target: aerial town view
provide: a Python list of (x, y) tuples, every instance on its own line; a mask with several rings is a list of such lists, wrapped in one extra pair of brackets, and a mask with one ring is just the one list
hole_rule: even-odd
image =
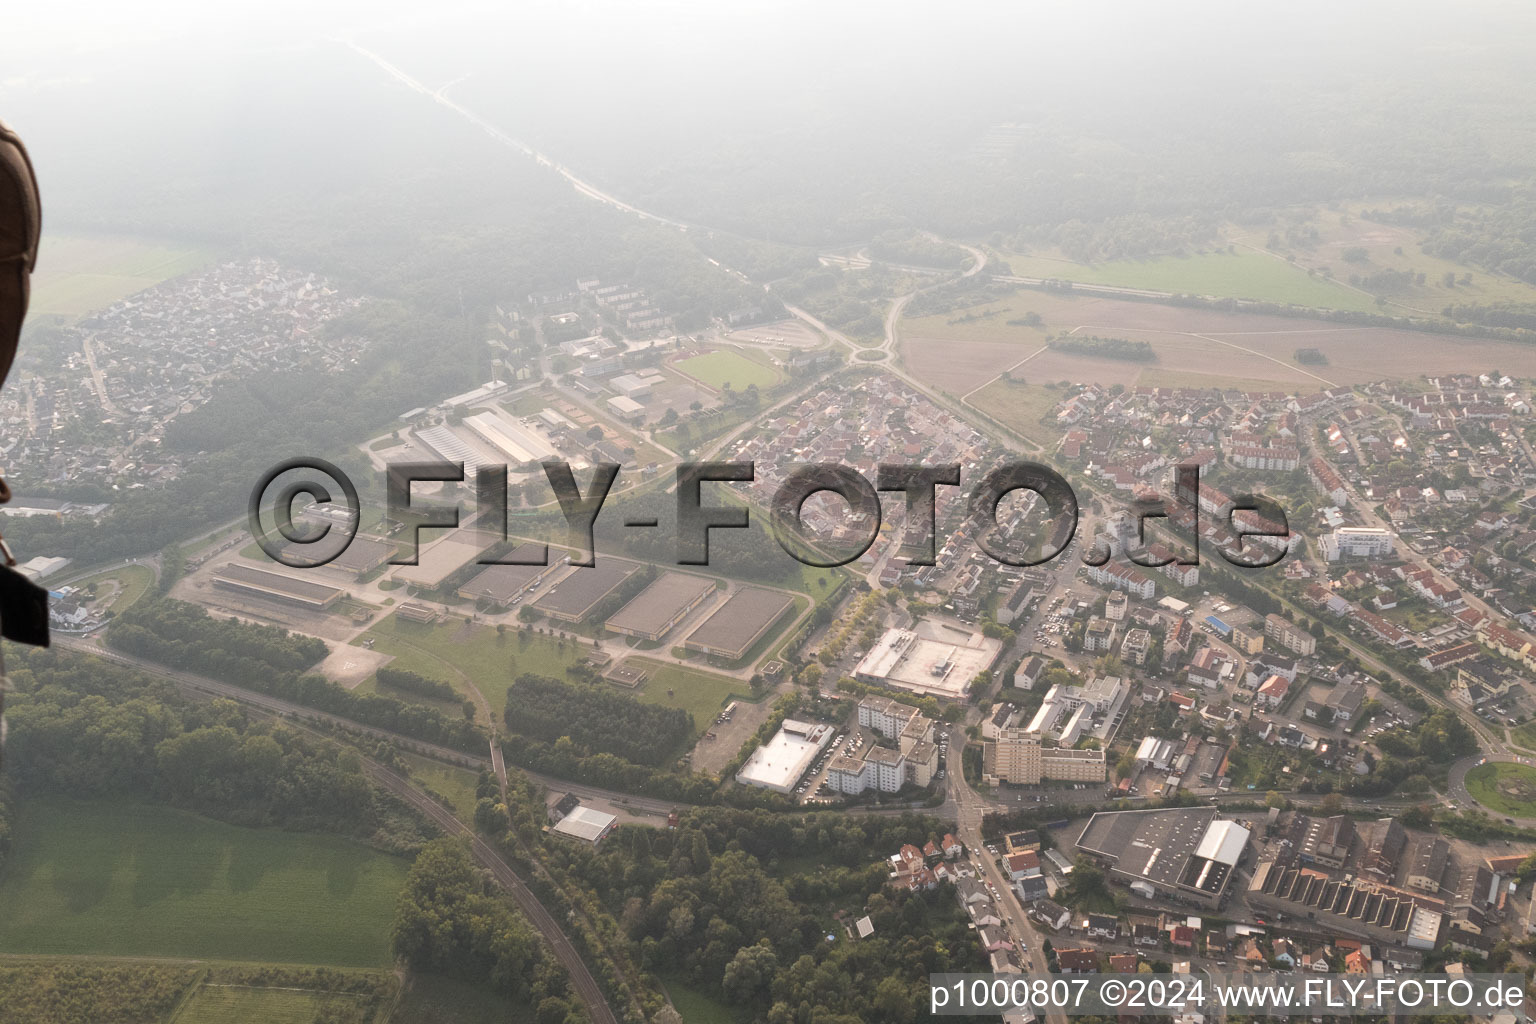
[[(822, 7), (360, 8), (250, 15), (33, 11), (0, 36), (0, 173), (1, 243), (35, 229), (28, 174), (43, 198), (37, 261), (19, 294), (0, 281), (0, 328), (27, 313), (0, 397), (0, 613), (6, 626), (0, 735), (0, 1024), (905, 1024), (951, 1013), (1007, 1021), (1256, 1020), (1265, 1012), (1210, 1003), (1107, 1011), (1085, 1002), (956, 1009), (941, 979), (1507, 979), (1514, 1001), (1421, 1015), (1514, 1024), (1536, 972), (1536, 355), (1536, 16), (1523, 4), (1300, 6), (1277, 18), (1172, 0), (1116, 9), (905, 5), (887, 22)], [(1369, 999), (1268, 1015), (1381, 1020), (1400, 1015)]]

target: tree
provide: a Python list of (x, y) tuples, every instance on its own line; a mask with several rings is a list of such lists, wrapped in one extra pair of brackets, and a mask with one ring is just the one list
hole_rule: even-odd
[(721, 983), (722, 990), (729, 1001), (737, 1003), (744, 1003), (755, 999), (765, 990), (778, 968), (778, 959), (771, 946), (765, 940), (756, 945), (740, 948), (725, 968)]
[(593, 441), (600, 441), (605, 437), (602, 425), (594, 424), (586, 431), (586, 436)]
[(1265, 802), (1267, 807), (1273, 808), (1284, 809), (1288, 806), (1288, 802), (1284, 795), (1275, 790), (1270, 790), (1266, 792)]

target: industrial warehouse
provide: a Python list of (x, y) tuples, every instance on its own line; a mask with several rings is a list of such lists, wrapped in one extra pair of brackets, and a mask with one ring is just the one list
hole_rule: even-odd
[(523, 594), (537, 586), (540, 581), (560, 567), (558, 563), (553, 565), (540, 564), (534, 560), (547, 556), (547, 547), (542, 544), (530, 542), (521, 545), (502, 558), (506, 564), (489, 565), (463, 585), (457, 595), (467, 600), (484, 601), (503, 610), (515, 603)]
[(607, 629), (613, 632), (652, 642), (660, 640), (715, 589), (715, 582), (708, 578), (677, 572), (667, 572), (656, 579), (607, 621)]
[(217, 585), (247, 594), (317, 610), (330, 609), (348, 593), (340, 588), (237, 563), (232, 563), (220, 569), (214, 578)]
[(639, 566), (634, 563), (599, 556), (591, 567), (574, 567), (534, 602), (533, 608), (553, 619), (573, 623), (583, 622), (596, 607), (616, 591), (639, 570)]
[[(394, 571), (392, 579), (403, 584), (425, 590), (435, 590), (456, 573), (482, 556), (485, 548), (480, 544), (460, 538), (461, 534), (453, 534), (419, 549), (417, 565), (403, 565)], [(462, 536), (472, 538), (475, 534), (465, 531)]]
[(1145, 899), (1168, 898), (1213, 909), (1223, 906), (1233, 874), (1249, 843), (1250, 831), (1238, 823), (1219, 819), (1216, 807), (1095, 813), (1077, 841), (1078, 849), (1104, 864), (1114, 879), (1128, 885), (1132, 892)]
[(784, 594), (755, 587), (741, 587), (690, 633), (684, 643), (684, 647), (731, 661), (739, 660), (747, 654), (794, 603), (792, 598)]

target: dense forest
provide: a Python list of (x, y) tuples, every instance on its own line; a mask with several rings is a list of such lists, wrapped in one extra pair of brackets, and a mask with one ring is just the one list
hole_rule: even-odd
[[(548, 858), (566, 877), (592, 891), (616, 920), (642, 966), (667, 980), (696, 987), (732, 1005), (748, 1019), (781, 1024), (810, 1020), (835, 1022), (910, 1022), (926, 1012), (926, 977), (930, 972), (983, 970), (982, 955), (949, 885), (923, 895), (887, 890), (883, 856), (906, 842), (922, 843), (943, 833), (939, 822), (918, 816), (787, 815), (760, 811), (713, 809), (688, 812), (675, 832), (631, 827), (618, 830), (597, 850), (565, 844), (549, 849)], [(828, 921), (867, 915), (876, 927), (873, 938), (854, 942), (835, 925), (835, 942), (827, 942)]]
[(48, 791), (86, 798), (142, 799), (165, 803), (234, 824), (337, 832), (364, 838), (386, 849), (409, 852), (429, 837), (429, 827), (367, 783), (359, 755), (350, 748), (247, 715), (246, 711), (232, 701), (191, 702), (184, 699), (167, 683), (127, 667), (71, 653), (44, 651), (11, 655), (6, 771), (19, 796)]
[(656, 766), (676, 755), (693, 732), (694, 724), (686, 711), (645, 703), (602, 684), (574, 685), (532, 674), (519, 675), (507, 692), (504, 720), (510, 732), (550, 743), (567, 736), (586, 753), (607, 752), (639, 765)]
[(435, 708), (382, 695), (355, 693), (317, 675), (305, 674), (328, 650), (323, 641), (294, 634), (277, 627), (216, 618), (200, 607), (170, 598), (137, 604), (116, 619), (107, 634), (110, 647), (178, 669), (195, 672), (426, 742), (480, 752), (487, 741), (483, 730), (458, 715), (446, 715)]
[(427, 844), (416, 857), (399, 901), (391, 936), (394, 952), (414, 969), (486, 985), (504, 996), (535, 1005), (539, 1024), (580, 1024), (588, 1019), (578, 1000), (571, 998), (565, 973), (527, 923), (511, 909), (505, 897), (475, 865), (464, 840), (444, 838)]

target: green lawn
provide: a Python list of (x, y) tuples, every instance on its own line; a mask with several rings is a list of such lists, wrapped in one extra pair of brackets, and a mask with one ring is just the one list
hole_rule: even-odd
[(30, 309), (33, 315), (48, 315), (72, 319), (107, 307), (118, 300), (171, 278), (197, 269), (209, 262), (207, 255), (193, 248), (126, 238), (44, 235), (37, 272), (33, 277)]
[[(1041, 422), (1063, 398), (1062, 393), (1056, 389), (999, 378), (968, 397), (969, 403), (1025, 437), (1042, 445), (1053, 445), (1060, 437), (1061, 431), (1051, 424)], [(1024, 373), (1029, 368), (1027, 363), (1019, 372)]]
[(693, 987), (675, 978), (663, 977), (663, 983), (668, 996), (686, 1024), (736, 1024), (744, 1018), (717, 997)]
[(412, 754), (402, 754), (412, 779), (449, 800), (456, 815), (465, 822), (472, 822), (476, 801), (475, 793), (479, 775), (472, 770), (457, 767)]
[(531, 1024), (535, 1019), (534, 1008), (527, 1004), (508, 1000), (485, 989), (456, 980), (433, 975), (415, 975), (409, 980), (408, 989), (390, 1020), (399, 1024)]
[(0, 951), (11, 953), (185, 957), (340, 966), (381, 966), (390, 963), (388, 939), (396, 899), (404, 884), (408, 862), (337, 837), (237, 828), (168, 807), (117, 802), (79, 801), (52, 797), (25, 801), (13, 830), (14, 850), (0, 881)]
[(751, 699), (750, 688), (745, 681), (675, 664), (631, 657), (625, 665), (641, 668), (649, 674), (646, 683), (629, 693), (643, 701), (668, 707), (684, 709), (692, 715), (696, 729), (701, 733), (708, 729), (723, 706), (731, 699)]
[(774, 369), (731, 349), (718, 349), (711, 352), (681, 360), (674, 364), (677, 369), (717, 390), (723, 390), (725, 384), (729, 382), (732, 390), (739, 392), (747, 390), (748, 386), (755, 384), (759, 390), (764, 390), (778, 382), (780, 376)]
[[(390, 665), (449, 683), (462, 691), (463, 681), (453, 668), (469, 677), (486, 697), (496, 715), (504, 708), (506, 692), (517, 675), (530, 672), (564, 680), (564, 670), (594, 649), (590, 640), (567, 640), (562, 647), (559, 640), (510, 627), (499, 637), (493, 624), (481, 623), (471, 625), (456, 616), (430, 625), (399, 620), (398, 615), (387, 616), (358, 639), (375, 638), (374, 650), (397, 656)], [(376, 681), (371, 677), (358, 686), (360, 692), (376, 692)]]
[(339, 1010), (345, 1008), (355, 1009), (359, 1001), (357, 996), (343, 993), (324, 993), (278, 988), (263, 988), (204, 984), (173, 1019), (172, 1024), (311, 1024), (321, 1017), (317, 1017), (323, 1009)]
[(1019, 276), (1057, 278), (1087, 283), (1292, 304), (1317, 308), (1378, 312), (1373, 298), (1320, 275), (1316, 276), (1273, 256), (1245, 250), (1236, 252), (1222, 251), (1183, 257), (1167, 256), (1153, 259), (1113, 261), (1092, 265), (1048, 257), (1004, 254), (1012, 270)]
[(1536, 768), (1520, 764), (1491, 762), (1472, 768), (1466, 776), (1466, 788), (1471, 796), (1490, 810), (1506, 815), (1522, 817), (1536, 817)]

